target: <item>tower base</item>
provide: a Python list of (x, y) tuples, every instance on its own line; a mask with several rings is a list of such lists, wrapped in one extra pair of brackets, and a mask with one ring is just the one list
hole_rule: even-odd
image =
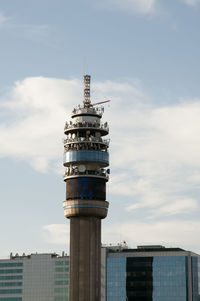
[(69, 301), (101, 301), (101, 219), (96, 217), (85, 217), (79, 216), (77, 217), (71, 217), (70, 220), (70, 290)]

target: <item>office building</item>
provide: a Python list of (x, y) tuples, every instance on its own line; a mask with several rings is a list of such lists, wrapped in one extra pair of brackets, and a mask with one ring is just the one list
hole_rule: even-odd
[(69, 257), (65, 255), (59, 256), (56, 254), (32, 254), (27, 256), (23, 255), (21, 256), (17, 255), (13, 257), (12, 253), (9, 259), (0, 260), (0, 301), (68, 301), (68, 292), (69, 270)]
[(109, 170), (105, 168), (109, 166), (109, 155), (108, 153), (109, 141), (103, 138), (109, 131), (107, 122), (103, 123), (101, 121), (103, 111), (103, 107), (95, 106), (109, 101), (95, 103), (91, 103), (90, 98), (90, 75), (84, 75), (84, 99), (83, 104), (74, 109), (72, 113), (71, 120), (65, 124), (64, 132), (66, 136), (64, 143), (64, 165), (66, 168), (64, 179), (66, 183), (66, 199), (63, 203), (64, 211), (65, 216), (70, 219), (70, 272), (69, 301), (101, 301), (101, 220), (107, 216), (108, 207), (109, 203), (106, 200), (106, 183), (108, 179)]
[(102, 301), (200, 301), (200, 257), (198, 254), (178, 248), (167, 248), (160, 246), (142, 246), (135, 249), (131, 249), (121, 246), (111, 247), (103, 248), (102, 253), (102, 274), (103, 280), (101, 284), (106, 283), (105, 287), (102, 285)]
[[(129, 249), (123, 245), (102, 247), (101, 252), (102, 259), (101, 264), (101, 301), (200, 301), (200, 255), (178, 248), (166, 248), (159, 246), (145, 246), (134, 249)], [(0, 260), (0, 301), (68, 301), (69, 277), (69, 257), (64, 254), (61, 256), (55, 254), (32, 254), (27, 256), (11, 255), (10, 259), (5, 260)]]

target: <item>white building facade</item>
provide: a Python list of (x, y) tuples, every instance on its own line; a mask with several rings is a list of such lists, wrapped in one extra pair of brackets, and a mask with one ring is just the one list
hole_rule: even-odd
[(63, 254), (63, 256), (59, 256), (56, 254), (33, 254), (26, 256), (10, 256), (10, 259), (6, 260), (0, 260), (0, 301), (67, 301), (68, 299), (69, 264), (69, 257)]

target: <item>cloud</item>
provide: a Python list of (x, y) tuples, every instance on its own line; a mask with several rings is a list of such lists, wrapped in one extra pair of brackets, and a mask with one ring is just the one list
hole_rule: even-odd
[(9, 19), (10, 18), (6, 17), (4, 13), (0, 11), (0, 25), (1, 25), (7, 22)]
[(146, 203), (148, 202), (137, 203), (127, 206), (126, 210), (129, 211), (144, 207), (149, 207), (147, 206), (153, 207), (157, 206), (159, 208), (158, 211), (154, 212), (154, 208), (151, 211), (151, 217), (155, 218), (157, 215), (161, 215), (161, 214), (165, 216), (172, 215), (187, 213), (189, 211), (191, 212), (196, 210), (197, 208), (198, 210), (198, 201), (194, 199), (184, 199), (184, 196), (181, 200), (176, 199), (173, 201), (165, 202), (165, 205), (161, 204), (162, 206), (158, 206), (161, 205), (158, 203)]
[(46, 24), (32, 24), (22, 23), (16, 18), (12, 16), (7, 17), (4, 12), (0, 11), (0, 28), (5, 29), (11, 33), (14, 33), (15, 37), (22, 39), (31, 40), (32, 42), (39, 43), (42, 45), (56, 49), (60, 47), (58, 39), (55, 37), (55, 33), (52, 30), (51, 26), (50, 26)]
[[(149, 207), (155, 209), (157, 207), (160, 213), (164, 214), (161, 206), (168, 204), (171, 209), (167, 213), (180, 212), (181, 214), (185, 207), (185, 212), (191, 212), (198, 208), (198, 190), (195, 179), (197, 176), (200, 165), (200, 160), (198, 154), (200, 150), (200, 139), (198, 133), (200, 129), (200, 122), (198, 117), (200, 112), (200, 101), (197, 99), (180, 102), (173, 106), (160, 107), (149, 107), (144, 105), (142, 108), (136, 107), (132, 108), (130, 104), (128, 108), (123, 107), (123, 116), (126, 117), (122, 120), (117, 112), (122, 112), (119, 107), (115, 112), (116, 119), (110, 118), (114, 132), (112, 142), (116, 148), (111, 157), (112, 167), (118, 171), (111, 178), (110, 192), (117, 194), (122, 194), (128, 196), (132, 199), (130, 206), (128, 204), (128, 210), (133, 210), (144, 207)], [(176, 202), (184, 200), (183, 205), (177, 206)]]
[[(198, 236), (200, 229), (200, 221), (186, 221), (175, 219), (167, 221), (135, 222), (131, 221), (114, 223), (108, 225), (103, 223), (102, 236), (103, 234), (102, 241), (103, 244), (111, 244), (116, 245), (122, 241), (126, 241), (129, 247), (135, 247), (142, 244), (146, 245), (157, 244), (161, 244), (167, 247), (177, 247), (188, 248), (194, 251), (198, 251), (199, 247)], [(59, 245), (67, 245), (67, 238), (69, 235), (69, 226), (65, 224), (53, 224), (51, 225), (47, 225), (43, 227), (43, 235), (48, 243)]]
[(183, 0), (185, 3), (189, 5), (194, 7), (198, 5), (199, 3), (200, 5), (200, 0)]
[[(200, 127), (200, 99), (177, 100), (176, 104), (161, 107), (151, 104), (151, 98), (147, 94), (139, 81), (135, 80), (94, 82), (92, 88), (95, 92), (94, 102), (106, 99), (111, 99), (110, 109), (107, 105), (103, 119), (109, 121), (111, 141), (110, 149), (111, 169), (111, 178), (107, 188), (112, 197), (124, 198), (122, 209), (131, 213), (144, 208), (146, 215), (149, 218), (182, 214), (189, 216), (199, 209), (199, 197), (200, 139), (199, 135)], [(82, 101), (82, 83), (76, 79), (67, 80), (41, 77), (31, 77), (17, 82), (7, 93), (0, 98), (1, 107), (0, 140), (1, 145), (0, 152), (0, 157), (6, 157), (20, 160), (29, 164), (35, 169), (41, 172), (57, 171), (65, 172), (62, 167), (63, 139), (63, 129), (65, 121), (69, 119), (72, 109)]]
[(54, 160), (61, 161), (61, 155), (63, 151), (62, 140), (63, 134), (64, 122), (70, 114), (74, 104), (73, 100), (79, 99), (77, 93), (82, 90), (79, 81), (69, 81), (38, 77), (35, 78), (29, 78), (17, 83), (1, 101), (1, 108), (5, 110), (9, 114), (9, 118), (0, 124), (0, 141), (2, 146), (0, 152), (0, 157), (10, 157), (19, 159), (25, 161), (38, 171), (47, 172), (52, 166)]
[(196, 212), (194, 211), (198, 210), (198, 201), (195, 199), (185, 199), (183, 196), (183, 198), (179, 200), (179, 199), (175, 200), (165, 204), (165, 205), (161, 207), (155, 212), (152, 209), (152, 217), (154, 218), (160, 215), (166, 216), (180, 214), (184, 214), (190, 212)]
[(146, 15), (149, 14), (153, 13), (155, 9), (156, 0), (103, 0), (95, 3), (98, 8), (109, 10), (116, 10), (125, 11), (131, 13), (137, 13)]
[(198, 235), (200, 228), (200, 221), (186, 221), (174, 219), (175, 220), (165, 221), (139, 222), (135, 222), (129, 221), (123, 223), (119, 223), (105, 226), (102, 232), (103, 236), (102, 241), (107, 244), (113, 243), (115, 245), (122, 241), (126, 241), (129, 247), (135, 247), (142, 244), (144, 245), (161, 244), (167, 247), (176, 247), (189, 248), (190, 250), (197, 251), (199, 250), (199, 246)]
[(69, 225), (65, 224), (49, 224), (51, 225), (47, 225), (43, 226), (42, 231), (42, 235), (45, 241), (51, 244), (62, 245), (67, 246), (69, 234)]

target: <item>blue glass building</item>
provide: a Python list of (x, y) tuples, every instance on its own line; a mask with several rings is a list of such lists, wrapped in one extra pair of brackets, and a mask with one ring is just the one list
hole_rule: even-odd
[(139, 247), (136, 249), (130, 249), (118, 247), (109, 247), (105, 248), (104, 257), (105, 266), (104, 269), (104, 277), (106, 284), (104, 291), (102, 291), (102, 300), (109, 301), (200, 301), (200, 255), (178, 248), (165, 248), (161, 246), (149, 246)]

